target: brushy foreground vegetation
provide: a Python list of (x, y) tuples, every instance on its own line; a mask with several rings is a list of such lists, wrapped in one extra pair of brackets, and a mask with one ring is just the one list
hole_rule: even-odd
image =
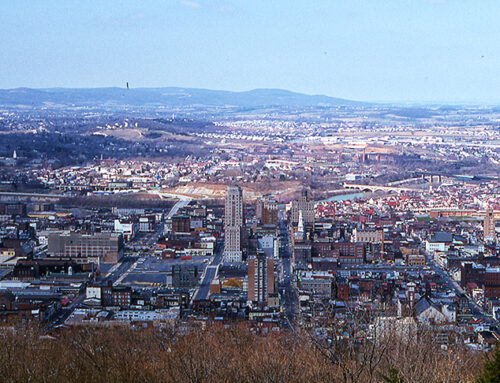
[(457, 348), (444, 351), (430, 338), (411, 342), (392, 339), (355, 345), (334, 346), (315, 342), (307, 335), (292, 333), (273, 334), (266, 336), (252, 334), (246, 327), (235, 327), (229, 329), (213, 328), (195, 331), (182, 335), (164, 329), (136, 330), (125, 328), (108, 328), (90, 327), (70, 329), (53, 336), (45, 336), (35, 329), (29, 328), (16, 331), (3, 331), (0, 335), (0, 377), (2, 382), (276, 382), (426, 382), (473, 382), (478, 380), (488, 359), (494, 357)]

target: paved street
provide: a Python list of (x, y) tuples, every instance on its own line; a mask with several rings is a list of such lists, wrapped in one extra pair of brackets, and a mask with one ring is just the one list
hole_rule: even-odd
[(297, 292), (294, 286), (294, 279), (289, 248), (288, 235), (286, 224), (283, 220), (280, 220), (281, 248), (280, 255), (283, 266), (283, 282), (282, 287), (284, 291), (283, 297), (284, 313), (288, 323), (292, 327), (295, 323), (295, 319), (298, 302)]
[(57, 316), (52, 319), (47, 326), (47, 331), (49, 331), (55, 327), (64, 323), (78, 305), (82, 303), (86, 296), (85, 290), (76, 297), (69, 305), (65, 307), (59, 312)]
[(164, 224), (162, 223), (154, 225), (154, 231), (146, 232), (140, 232), (136, 235), (132, 241), (127, 244), (127, 247), (136, 250), (147, 250), (156, 244), (159, 238), (163, 234)]
[(463, 289), (458, 282), (452, 279), (448, 273), (435, 263), (430, 255), (426, 254), (426, 258), (429, 265), (445, 282), (448, 288), (454, 291), (457, 295), (464, 294), (467, 296), (469, 303), (469, 307), (474, 317), (484, 320), (489, 326), (497, 326), (500, 324), (490, 316), (475, 302), (472, 299)]
[(132, 266), (138, 262), (138, 258), (134, 257), (127, 257), (127, 258), (117, 270), (105, 278), (105, 281), (110, 281), (115, 285), (119, 285), (123, 279), (127, 276), (127, 273), (131, 270)]
[(193, 300), (196, 301), (204, 300), (208, 298), (210, 284), (212, 280), (216, 275), (220, 264), (222, 260), (223, 245), (217, 242), (215, 254), (212, 260), (206, 269), (198, 289), (196, 292)]

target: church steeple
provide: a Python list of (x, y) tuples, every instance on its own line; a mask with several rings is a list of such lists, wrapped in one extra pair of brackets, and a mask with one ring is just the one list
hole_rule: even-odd
[(304, 223), (302, 210), (300, 210), (299, 213), (298, 228), (297, 232), (303, 234), (304, 234)]

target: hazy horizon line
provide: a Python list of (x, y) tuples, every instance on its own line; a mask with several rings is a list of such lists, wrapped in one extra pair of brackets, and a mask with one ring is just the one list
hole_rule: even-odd
[(92, 86), (78, 87), (66, 86), (38, 87), (22, 86), (7, 88), (0, 88), (0, 91), (12, 91), (24, 89), (35, 90), (52, 90), (56, 89), (65, 90), (81, 90), (100, 89), (147, 90), (172, 88), (174, 89), (201, 90), (218, 92), (239, 93), (244, 93), (261, 90), (270, 91), (283, 91), (300, 95), (314, 97), (325, 97), (354, 102), (385, 105), (416, 106), (473, 106), (480, 106), (491, 107), (500, 106), (500, 100), (496, 101), (460, 100), (451, 100), (423, 99), (419, 100), (415, 99), (397, 100), (363, 100), (341, 96), (331, 95), (324, 93), (311, 93), (283, 88), (267, 87), (250, 88), (244, 90), (198, 87), (191, 87), (171, 85), (159, 86), (137, 86), (139, 87), (113, 86)]

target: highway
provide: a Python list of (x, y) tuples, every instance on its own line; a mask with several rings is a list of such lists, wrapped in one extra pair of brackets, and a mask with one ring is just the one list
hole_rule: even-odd
[(191, 200), (189, 199), (181, 199), (172, 207), (166, 218), (169, 219), (176, 214), (178, 210), (188, 205)]
[(67, 195), (55, 194), (32, 193), (20, 192), (0, 192), (0, 197), (7, 197), (10, 199), (19, 201), (24, 199), (43, 200), (49, 200), (58, 201), (62, 198), (67, 197)]
[(199, 287), (194, 296), (193, 301), (207, 300), (209, 293), (209, 289), (211, 281), (215, 278), (218, 271), (218, 268), (222, 260), (223, 249), (223, 245), (218, 243), (216, 246), (215, 254), (209, 265), (206, 268)]

